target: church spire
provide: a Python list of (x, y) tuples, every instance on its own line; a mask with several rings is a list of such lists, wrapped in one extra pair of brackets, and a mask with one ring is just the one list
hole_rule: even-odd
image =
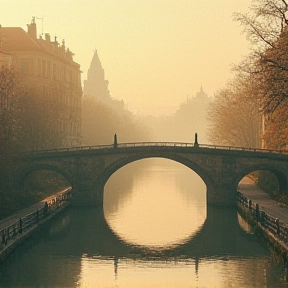
[(204, 91), (201, 83), (200, 91), (196, 94), (196, 98), (201, 99), (206, 99), (208, 96)]
[(95, 48), (94, 53), (90, 66), (90, 67), (88, 70), (87, 76), (88, 80), (90, 77), (93, 78), (95, 77), (100, 78), (103, 80), (105, 79), (104, 68), (103, 70), (101, 62), (100, 60), (96, 49)]
[(93, 96), (100, 100), (106, 99), (111, 97), (108, 88), (108, 82), (105, 78), (105, 73), (96, 49), (94, 51), (93, 57), (91, 61), (90, 66), (87, 72), (87, 80), (84, 80), (84, 84), (83, 91), (84, 95), (88, 95)]

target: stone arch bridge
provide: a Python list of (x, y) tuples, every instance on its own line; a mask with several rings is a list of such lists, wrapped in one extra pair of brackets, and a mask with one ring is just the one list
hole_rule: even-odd
[(268, 150), (204, 145), (196, 145), (188, 143), (154, 142), (146, 143), (128, 143), (118, 144), (116, 148), (112, 145), (63, 149), (36, 152), (23, 154), (14, 159), (16, 163), (13, 182), (18, 188), (23, 188), (27, 176), (31, 173), (38, 170), (51, 170), (60, 173), (70, 182), (73, 189), (72, 204), (77, 205), (95, 205), (103, 203), (103, 195), (105, 183), (113, 173), (122, 167), (134, 161), (146, 158), (157, 157), (173, 160), (187, 166), (199, 175), (205, 183), (207, 188), (207, 203), (213, 205), (231, 206), (236, 204), (236, 194), (239, 181), (249, 173), (258, 170), (268, 170), (274, 173), (278, 180), (281, 193), (287, 191), (288, 175), (288, 154)]

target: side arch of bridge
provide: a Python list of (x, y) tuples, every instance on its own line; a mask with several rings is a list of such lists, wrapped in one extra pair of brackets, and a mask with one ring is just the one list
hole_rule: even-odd
[(243, 167), (240, 172), (235, 175), (234, 184), (235, 185), (237, 186), (240, 181), (247, 175), (253, 172), (262, 170), (267, 171), (268, 171), (274, 174), (278, 182), (279, 186), (279, 193), (283, 193), (287, 192), (287, 181), (287, 170), (284, 168), (279, 166), (275, 166), (275, 164), (255, 164), (257, 165), (252, 165), (247, 167)]
[(44, 170), (56, 172), (61, 175), (70, 183), (72, 187), (76, 187), (77, 183), (72, 175), (68, 173), (63, 168), (56, 165), (53, 165), (45, 163), (33, 163), (20, 167), (22, 168), (18, 168), (15, 174), (16, 175), (14, 183), (14, 187), (17, 189), (23, 189), (25, 186), (25, 182), (28, 176), (32, 173), (38, 171)]

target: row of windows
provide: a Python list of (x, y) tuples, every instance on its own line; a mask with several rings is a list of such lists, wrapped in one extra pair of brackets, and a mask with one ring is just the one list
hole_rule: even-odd
[(80, 135), (80, 123), (76, 122), (74, 122), (63, 120), (59, 120), (59, 129), (62, 133), (75, 136), (76, 135)]
[(78, 108), (80, 109), (81, 107), (81, 99), (78, 97), (76, 98), (66, 94), (59, 94), (57, 95), (51, 93), (51, 92), (49, 93), (45, 93), (44, 96), (47, 100), (48, 102), (52, 102), (56, 100), (61, 103), (65, 105), (65, 106), (73, 109)]
[(68, 68), (64, 65), (59, 65), (55, 63), (53, 63), (49, 60), (38, 58), (37, 63), (37, 69), (35, 72), (34, 65), (34, 59), (30, 58), (20, 59), (20, 70), (21, 74), (35, 74), (42, 77), (55, 80), (59, 80), (64, 81), (78, 83), (80, 84), (81, 80), (80, 79), (80, 72), (75, 69)]
[(0, 100), (0, 114), (2, 110), (3, 108), (3, 110), (8, 108), (8, 97), (4, 97), (6, 96), (2, 97), (1, 95)]
[(12, 62), (10, 58), (0, 58), (0, 70), (2, 67), (6, 67), (6, 68), (11, 66)]

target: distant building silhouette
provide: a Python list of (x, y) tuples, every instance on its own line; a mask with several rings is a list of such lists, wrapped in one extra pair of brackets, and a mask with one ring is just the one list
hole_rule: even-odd
[(91, 96), (101, 103), (110, 107), (118, 111), (119, 112), (124, 110), (124, 104), (123, 100), (117, 100), (112, 98), (109, 91), (108, 86), (109, 82), (105, 78), (105, 73), (101, 63), (98, 55), (97, 50), (95, 50), (90, 66), (87, 73), (87, 80), (84, 80), (84, 84), (83, 91), (84, 96)]
[(49, 34), (45, 32), (44, 39), (41, 36), (37, 39), (37, 29), (34, 16), (30, 25), (28, 23), (28, 33), (19, 27), (0, 27), (0, 66), (5, 65), (12, 66), (19, 74), (23, 83), (29, 85), (37, 94), (45, 97), (49, 97), (51, 101), (59, 101), (59, 119), (55, 119), (55, 123), (54, 127), (64, 136), (64, 141), (63, 146), (77, 146), (81, 144), (81, 100), (82, 94), (80, 65), (73, 61), (73, 54), (69, 49), (65, 47), (64, 39), (61, 44), (57, 42), (57, 36), (52, 42)]
[(199, 143), (207, 143), (206, 137), (206, 133), (208, 124), (207, 117), (207, 110), (209, 105), (213, 99), (206, 94), (201, 86), (199, 92), (197, 92), (195, 97), (187, 98), (186, 102), (182, 103), (177, 111), (175, 115), (176, 119), (176, 122), (190, 130), (191, 135), (194, 135), (195, 132), (197, 132), (199, 136)]

